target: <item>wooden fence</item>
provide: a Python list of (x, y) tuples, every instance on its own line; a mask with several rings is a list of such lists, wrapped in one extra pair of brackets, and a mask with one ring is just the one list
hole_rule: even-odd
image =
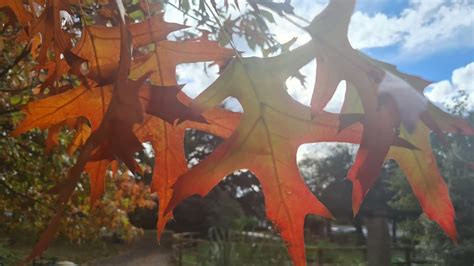
[[(173, 235), (173, 242), (172, 246), (173, 252), (173, 257), (175, 264), (180, 266), (203, 265), (209, 265), (204, 262), (207, 258), (198, 247), (209, 246), (216, 243), (215, 239), (209, 240), (196, 233), (179, 233)], [(361, 246), (325, 247), (321, 247), (307, 246), (306, 251), (309, 265), (321, 266), (326, 265), (342, 265), (332, 263), (328, 261), (330, 255), (345, 253), (358, 253), (364, 263), (367, 261), (367, 246)], [(284, 245), (273, 236), (261, 234), (256, 236), (250, 232), (243, 232), (236, 234), (235, 231), (232, 235), (221, 239), (221, 247), (227, 244), (244, 243), (263, 246), (266, 249), (279, 248), (280, 252), (275, 252), (276, 257), (280, 253), (286, 253)], [(416, 259), (414, 248), (410, 246), (395, 246), (391, 248), (392, 254), (398, 254), (399, 261), (392, 262), (392, 265), (405, 265), (409, 266), (416, 265), (436, 265), (436, 262), (422, 259)], [(231, 259), (228, 261), (220, 261), (217, 265), (233, 265)], [(284, 263), (279, 265), (291, 265), (290, 261), (286, 258)], [(190, 257), (196, 258), (194, 260), (185, 259)], [(221, 252), (230, 252), (222, 248)], [(249, 265), (257, 265), (249, 261)]]

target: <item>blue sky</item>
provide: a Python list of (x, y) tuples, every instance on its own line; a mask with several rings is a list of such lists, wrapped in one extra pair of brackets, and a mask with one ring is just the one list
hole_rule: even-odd
[[(469, 93), (468, 105), (470, 109), (474, 110), (474, 0), (359, 0), (351, 20), (349, 31), (349, 39), (353, 47), (361, 50), (373, 58), (397, 65), (400, 70), (407, 73), (417, 75), (435, 83), (425, 90), (425, 95), (439, 106), (445, 107), (450, 105), (450, 99), (457, 94), (460, 89)], [(216, 78), (216, 74), (205, 77), (196, 65), (180, 66), (181, 80), (188, 84), (184, 90), (191, 96), (195, 96)], [(275, 14), (277, 24), (270, 28), (279, 41), (283, 43), (290, 40), (294, 37), (299, 37), (295, 47), (304, 43), (309, 40), (308, 34)], [(311, 63), (300, 71), (307, 76), (307, 88), (302, 87), (297, 80), (291, 80), (287, 83), (290, 95), (304, 104), (308, 104), (311, 96), (316, 63)], [(326, 6), (328, 0), (292, 0), (296, 14), (310, 20)], [(345, 85), (341, 84), (327, 110), (336, 112), (343, 99)], [(166, 19), (182, 23), (182, 15), (170, 9)], [(243, 41), (236, 38), (235, 42), (240, 50), (246, 50)], [(247, 50), (246, 57), (260, 54)], [(304, 22), (300, 24), (305, 27)]]
[(474, 48), (464, 47), (442, 51), (435, 54), (416, 60), (401, 60), (397, 62), (390, 61), (397, 55), (398, 46), (388, 46), (388, 47), (378, 48), (372, 48), (364, 49), (364, 52), (374, 58), (384, 61), (395, 63), (399, 68), (401, 70), (405, 72), (421, 76), (431, 81), (438, 81), (450, 79), (452, 74), (452, 71), (456, 69), (464, 66), (474, 61)]
[[(397, 59), (397, 56), (400, 52), (400, 45), (392, 45), (383, 47), (362, 49), (370, 56), (384, 61), (391, 61), (397, 65), (402, 71), (422, 76), (431, 81), (438, 81), (450, 79), (452, 74), (453, 70), (464, 66), (474, 61), (474, 29), (471, 24), (470, 29), (466, 29), (464, 33), (467, 34), (467, 40), (458, 40), (461, 42), (469, 42), (467, 43), (461, 43), (457, 46), (449, 49), (444, 49), (430, 55), (419, 58), (415, 60), (403, 59)], [(378, 13), (382, 13), (394, 17), (399, 16), (405, 9), (410, 8), (410, 0), (376, 1), (364, 0), (357, 3), (356, 10), (357, 10), (373, 16)], [(439, 1), (448, 5), (451, 1)], [(426, 1), (437, 1), (439, 0), (423, 0)], [(467, 2), (465, 6), (469, 6)], [(451, 18), (454, 20), (457, 18)]]
[[(395, 16), (401, 13), (409, 4), (409, 0), (394, 0), (390, 1), (376, 0), (361, 0), (356, 4), (356, 9), (367, 13), (371, 15), (375, 15), (375, 14), (380, 12), (391, 16)], [(429, 1), (431, 0), (426, 0)]]

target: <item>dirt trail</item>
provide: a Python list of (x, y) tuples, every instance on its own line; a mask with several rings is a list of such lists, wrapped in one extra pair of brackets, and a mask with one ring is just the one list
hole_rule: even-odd
[(150, 265), (159, 266), (164, 266), (173, 265), (171, 262), (171, 249), (159, 246), (156, 241), (156, 233), (152, 232), (145, 232), (144, 236), (139, 239), (128, 248), (126, 250), (115, 256), (102, 259), (95, 261), (92, 263), (86, 264), (93, 266), (103, 265), (126, 266), (146, 266)]

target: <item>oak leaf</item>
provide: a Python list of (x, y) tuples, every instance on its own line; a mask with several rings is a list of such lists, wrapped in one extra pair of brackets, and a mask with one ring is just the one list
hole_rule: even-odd
[(30, 36), (41, 35), (41, 46), (38, 59), (39, 64), (42, 66), (46, 63), (49, 49), (52, 48), (55, 54), (56, 62), (59, 62), (61, 53), (63, 54), (67, 62), (76, 67), (80, 66), (81, 59), (70, 52), (72, 45), (70, 36), (62, 28), (63, 22), (61, 12), (70, 12), (69, 6), (69, 2), (65, 0), (50, 0), (47, 1), (39, 18), (34, 19), (29, 29), (28, 33)]
[(321, 113), (312, 118), (310, 109), (294, 100), (286, 91), (285, 81), (293, 73), (311, 60), (313, 47), (311, 43), (300, 47), (291, 52), (272, 58), (239, 58), (232, 60), (220, 77), (191, 103), (191, 107), (197, 111), (202, 112), (220, 104), (226, 97), (234, 97), (238, 99), (244, 110), (239, 126), (209, 157), (180, 177), (174, 186), (174, 194), (167, 212), (171, 211), (177, 204), (186, 198), (195, 194), (204, 196), (221, 180), (227, 175), (239, 169), (248, 169), (256, 175), (262, 186), (268, 220), (273, 222), (288, 245), (289, 253), (295, 265), (306, 265), (303, 232), (304, 219), (307, 214), (314, 214), (326, 217), (332, 216), (323, 205), (308, 189), (299, 173), (296, 162), (296, 151), (301, 144), (310, 142), (329, 141), (357, 141), (352, 133), (344, 132), (337, 134), (339, 123), (336, 115)]

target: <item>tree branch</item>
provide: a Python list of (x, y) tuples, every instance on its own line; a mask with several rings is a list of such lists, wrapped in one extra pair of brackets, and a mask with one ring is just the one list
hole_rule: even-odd
[(16, 112), (21, 111), (16, 107), (13, 108), (0, 110), (0, 115), (3, 115)]
[(15, 93), (19, 93), (25, 91), (30, 90), (36, 87), (38, 85), (36, 84), (30, 84), (30, 85), (23, 87), (25, 88), (17, 89), (0, 89), (0, 92)]
[(26, 45), (23, 49), (19, 56), (16, 57), (12, 64), (11, 64), (5, 68), (0, 72), (0, 78), (2, 78), (3, 79), (9, 71), (17, 65), (24, 59), (29, 55), (31, 46), (30, 45)]

